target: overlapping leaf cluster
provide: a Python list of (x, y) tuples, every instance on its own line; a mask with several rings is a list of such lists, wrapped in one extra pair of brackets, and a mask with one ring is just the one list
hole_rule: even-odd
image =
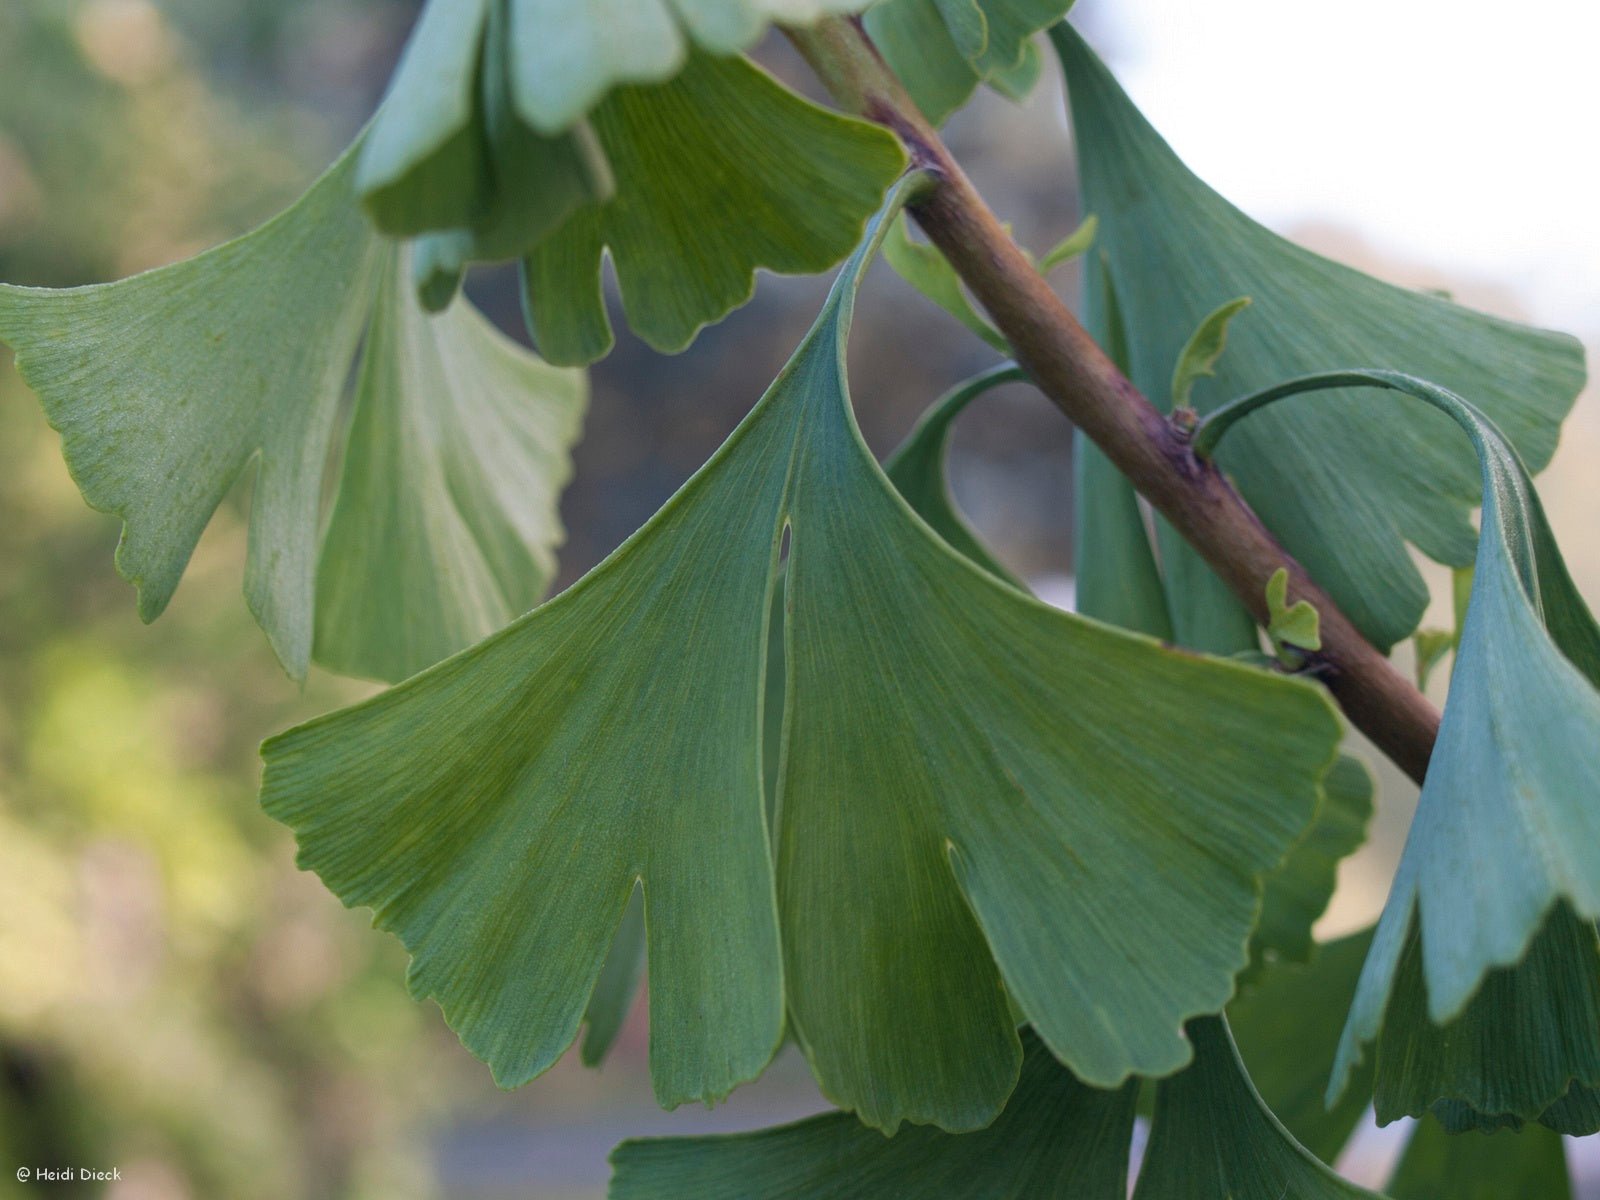
[[(869, 1123), (892, 1129), (905, 1119), (967, 1130), (992, 1121), (1012, 1089), (1020, 1055), (1007, 993), (1059, 1057), (1099, 1084), (1179, 1068), (1190, 1054), (1177, 1026), (1226, 1002), (1256, 910), (1256, 882), (1304, 831), (1337, 731), (1315, 689), (1242, 666), (1201, 660), (1049, 610), (960, 558), (906, 507), (856, 434), (843, 381), (843, 341), (868, 243), (845, 272), (818, 323), (780, 379), (714, 458), (621, 550), (572, 589), (490, 640), (379, 698), (269, 742), (263, 802), (299, 834), (303, 858), (348, 902), (368, 905), (412, 947), (415, 990), (436, 996), (466, 1042), (511, 1083), (544, 1070), (573, 1038), (630, 892), (642, 881), (650, 968), (653, 1070), (663, 1102), (719, 1095), (762, 1068), (788, 1019), (826, 1091)], [(783, 725), (773, 852), (764, 821), (762, 739), (770, 603), (785, 528)], [(1151, 960), (1129, 960), (1119, 948), (1133, 939), (1163, 947)]]
[(530, 326), (543, 355), (560, 364), (585, 364), (606, 354), (613, 338), (601, 295), (601, 256), (610, 250), (630, 324), (643, 339), (664, 350), (681, 350), (701, 327), (748, 300), (757, 267), (794, 274), (821, 271), (845, 256), (904, 158), (894, 139), (880, 129), (812, 106), (739, 55), (774, 19), (798, 23), (865, 6), (861, 0), (627, 0), (574, 4), (535, 0), (432, 0), (421, 16), (361, 154), (357, 186), (377, 225), (392, 236), (418, 238), (418, 288), (431, 308), (448, 305), (468, 261), (522, 259)]

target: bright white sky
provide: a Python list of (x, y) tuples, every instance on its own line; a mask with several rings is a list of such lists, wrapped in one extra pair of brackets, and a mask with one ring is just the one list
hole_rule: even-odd
[(1348, 226), (1383, 252), (1504, 284), (1531, 318), (1600, 341), (1600, 7), (1591, 0), (1520, 0), (1515, 5), (1472, 0), (1342, 0), (1335, 4), (1290, 0), (1080, 0), (1126, 88), (1189, 165), (1228, 198), (1272, 227), (1285, 230), (1310, 219)]

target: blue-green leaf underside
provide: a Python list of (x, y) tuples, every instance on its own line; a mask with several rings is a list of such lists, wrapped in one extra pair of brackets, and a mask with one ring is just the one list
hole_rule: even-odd
[(629, 324), (641, 338), (662, 351), (680, 351), (699, 330), (750, 299), (758, 267), (782, 273), (815, 273), (844, 257), (906, 160), (894, 137), (878, 127), (830, 113), (796, 96), (747, 61), (696, 53), (670, 84), (621, 88), (592, 115), (596, 135), (616, 175), (618, 191), (610, 201), (581, 209), (526, 257), (523, 268), (529, 323), (540, 351), (553, 362), (578, 365), (604, 356), (613, 339), (600, 282), (602, 258), (609, 249)]
[(1414, 1114), (1434, 1099), (1459, 1100), (1488, 1117), (1535, 1118), (1576, 1083), (1600, 1084), (1600, 950), (1593, 927), (1600, 907), (1600, 818), (1591, 800), (1600, 766), (1600, 633), (1564, 566), (1526, 469), (1505, 437), (1476, 408), (1435, 386), (1379, 372), (1376, 381), (1431, 401), (1465, 427), (1482, 463), (1482, 528), (1468, 607), (1443, 720), (1414, 820), (1340, 1048), (1335, 1088), (1365, 1043), (1379, 1037), (1379, 1117)]
[(957, 1136), (924, 1126), (904, 1130), (890, 1140), (844, 1113), (825, 1114), (790, 1126), (733, 1136), (626, 1141), (614, 1151), (610, 1200), (738, 1200), (757, 1196), (767, 1200), (1121, 1200), (1127, 1196), (1128, 1143), (1133, 1129), (1136, 1085), (1103, 1092), (1084, 1086), (1058, 1064), (1035, 1035), (1023, 1033), (1024, 1057), (1016, 1089), (1005, 1109), (986, 1130)]
[[(151, 621), (164, 610), (211, 515), (253, 459), (257, 461), (244, 588), (249, 605), (290, 675), (303, 678), (313, 652), (337, 669), (384, 678), (401, 678), (482, 637), (537, 600), (553, 572), (552, 551), (561, 536), (555, 505), (585, 397), (581, 377), (552, 370), (507, 342), (468, 308), (430, 322), (401, 282), (400, 256), (372, 233), (354, 200), (352, 150), (291, 208), (253, 232), (190, 260), (115, 283), (57, 291), (0, 286), (0, 333), (63, 439), (66, 460), (88, 504), (124, 519), (117, 569), (138, 587), (139, 614)], [(322, 498), (343, 396), (363, 334), (367, 338), (351, 441), (342, 468), (346, 496), (319, 555)]]
[[(1143, 118), (1076, 32), (1061, 24), (1051, 32), (1069, 83), (1085, 205), (1100, 219), (1099, 239), (1127, 329), (1131, 380), (1148, 395), (1162, 400), (1183, 343), (1207, 314), (1235, 296), (1251, 296), (1254, 306), (1236, 322), (1214, 379), (1200, 381), (1193, 394), (1199, 409), (1305, 372), (1357, 364), (1396, 368), (1451, 386), (1473, 397), (1536, 470), (1550, 460), (1559, 426), (1584, 382), (1583, 356), (1576, 340), (1483, 316), (1434, 296), (1391, 287), (1301, 249), (1258, 226), (1190, 173)], [(1219, 459), (1256, 511), (1373, 642), (1387, 648), (1411, 634), (1428, 598), (1406, 544), (1453, 565), (1470, 561), (1473, 538), (1467, 515), (1479, 496), (1472, 460), (1443, 417), (1394, 398), (1352, 388), (1263, 414), (1231, 440)], [(1197, 606), (1235, 604), (1221, 587), (1202, 591), (1188, 576), (1209, 572), (1178, 538), (1163, 534), (1162, 558), (1180, 641), (1205, 647), (1187, 628), (1210, 620)]]
[[(349, 904), (366, 905), (411, 948), (413, 990), (436, 997), (462, 1038), (509, 1085), (545, 1070), (572, 1040), (629, 893), (642, 880), (649, 944), (653, 1075), (663, 1102), (719, 1096), (763, 1068), (789, 1018), (826, 1094), (887, 1130), (906, 1120), (968, 1130), (989, 1124), (1014, 1086), (1020, 1055), (1008, 992), (1056, 1055), (1092, 1083), (1175, 1070), (1189, 1058), (1180, 1022), (1226, 1003), (1257, 911), (1259, 881), (1305, 830), (1339, 727), (1316, 688), (1233, 664), (1200, 659), (1045, 607), (950, 550), (895, 492), (858, 436), (844, 383), (843, 346), (867, 244), (843, 274), (819, 321), (772, 388), (712, 459), (635, 537), (577, 585), (485, 642), (379, 697), (268, 741), (262, 802), (297, 832), (303, 861)], [(785, 685), (775, 882), (764, 817), (762, 742), (769, 609), (785, 527)]]

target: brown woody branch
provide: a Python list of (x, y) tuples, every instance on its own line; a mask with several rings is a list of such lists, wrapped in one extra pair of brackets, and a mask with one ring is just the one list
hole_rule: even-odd
[(1097, 445), (1201, 555), (1261, 622), (1266, 622), (1265, 584), (1278, 568), (1288, 566), (1290, 600), (1308, 599), (1319, 611), (1323, 646), (1313, 665), (1354, 724), (1416, 781), (1422, 781), (1438, 730), (1440, 713), (1353, 625), (1331, 598), (1281, 546), (1215, 466), (1195, 458), (1187, 438), (1120, 373), (1010, 237), (854, 19), (835, 18), (806, 29), (789, 30), (788, 35), (841, 105), (897, 133), (915, 162), (934, 177), (935, 183), (909, 210), (986, 310), (1038, 387)]

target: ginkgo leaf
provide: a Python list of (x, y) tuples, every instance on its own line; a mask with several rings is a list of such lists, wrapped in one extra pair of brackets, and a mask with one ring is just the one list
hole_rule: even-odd
[(1317, 946), (1308, 964), (1280, 960), (1269, 964), (1227, 1008), (1228, 1022), (1249, 1074), (1271, 1111), (1301, 1144), (1323, 1161), (1331, 1164), (1346, 1145), (1368, 1107), (1373, 1088), (1373, 1069), (1365, 1063), (1337, 1103), (1330, 1107), (1324, 1101), (1325, 1066), (1331, 1062), (1373, 933), (1369, 929)]
[(585, 1033), (580, 1050), (581, 1059), (586, 1066), (597, 1066), (604, 1060), (627, 1018), (643, 972), (645, 949), (645, 931), (642, 893), (635, 888), (589, 999), (584, 1014)]
[[(63, 438), (66, 460), (89, 504), (123, 517), (117, 568), (138, 587), (140, 616), (152, 621), (164, 609), (216, 507), (253, 458), (260, 458), (253, 492), (245, 589), (249, 605), (290, 675), (304, 677), (313, 651), (333, 668), (383, 678), (401, 678), (471, 643), (535, 603), (553, 573), (552, 550), (562, 536), (555, 508), (585, 397), (581, 377), (547, 367), (499, 336), (469, 306), (431, 320), (418, 308), (398, 251), (372, 234), (353, 195), (354, 149), (288, 210), (254, 232), (190, 260), (120, 282), (62, 291), (0, 287), (0, 332)], [(363, 333), (366, 339), (353, 425), (342, 468), (341, 494), (322, 548), (322, 499), (340, 406)]]
[(953, 388), (929, 407), (908, 436), (884, 464), (885, 473), (908, 504), (948, 545), (995, 577), (1025, 589), (1025, 585), (993, 557), (958, 510), (951, 495), (946, 470), (949, 439), (954, 420), (974, 400), (995, 387), (1028, 378), (1021, 368), (1009, 363), (993, 368)]
[(547, 366), (507, 339), (467, 304), (431, 318), (420, 309), (405, 273), (394, 269), (379, 294), (368, 337), (337, 499), (324, 540), (316, 580), (316, 658), (338, 672), (394, 681), (415, 673), (504, 626), (541, 600), (556, 570), (554, 550), (564, 535), (557, 516), (560, 492), (571, 473), (569, 450), (579, 431), (587, 397), (583, 374)]
[(618, 182), (612, 201), (582, 209), (534, 249), (523, 264), (530, 327), (542, 354), (553, 362), (577, 365), (606, 354), (613, 340), (599, 281), (603, 253), (610, 250), (630, 327), (651, 345), (667, 352), (683, 349), (703, 325), (718, 320), (749, 299), (758, 267), (782, 273), (811, 273), (825, 269), (846, 255), (905, 160), (897, 140), (880, 128), (820, 109), (792, 93), (747, 61), (694, 53), (676, 79), (657, 87), (622, 87), (592, 115), (594, 128)]
[[(1255, 307), (1236, 324), (1215, 376), (1194, 389), (1198, 409), (1305, 372), (1361, 364), (1405, 370), (1470, 394), (1536, 469), (1550, 460), (1559, 426), (1584, 382), (1582, 350), (1576, 340), (1490, 318), (1434, 296), (1395, 288), (1302, 250), (1252, 222), (1190, 173), (1143, 118), (1075, 31), (1058, 24), (1051, 36), (1067, 68), (1085, 209), (1100, 217), (1099, 235), (1129, 334), (1130, 378), (1148, 395), (1161, 402), (1183, 343), (1206, 315), (1231, 297), (1249, 295)], [(1454, 566), (1470, 560), (1473, 542), (1468, 513), (1479, 497), (1471, 459), (1441, 416), (1369, 391), (1350, 389), (1265, 414), (1231, 441), (1219, 461), (1275, 534), (1375, 644), (1388, 648), (1410, 634), (1420, 620), (1428, 595), (1406, 544)], [(1181, 638), (1196, 589), (1176, 564), (1185, 554), (1210, 574), (1178, 538), (1162, 538), (1162, 557)], [(1228, 599), (1220, 587), (1199, 602)]]
[(1133, 1200), (1358, 1200), (1376, 1195), (1343, 1179), (1293, 1139), (1260, 1098), (1240, 1060), (1225, 1022), (1220, 1017), (1192, 1021), (1187, 1030), (1195, 1045), (1195, 1065), (1159, 1085), (1151, 1134)]
[[(1100, 448), (1080, 432), (1074, 438), (1074, 569), (1077, 609), (1082, 614), (1169, 641), (1174, 637), (1164, 589), (1136, 491)], [(1085, 259), (1084, 322), (1113, 362), (1126, 371), (1126, 336), (1113, 288), (1100, 253)]]
[(1301, 963), (1309, 960), (1314, 950), (1312, 929), (1333, 896), (1339, 863), (1365, 842), (1367, 824), (1372, 817), (1374, 785), (1371, 773), (1359, 759), (1342, 754), (1323, 780), (1323, 798), (1312, 826), (1283, 863), (1265, 879), (1262, 912), (1252, 939), (1253, 955), (1257, 958), (1268, 952)]
[[(1317, 688), (1226, 662), (1206, 660), (1048, 608), (963, 559), (909, 509), (872, 459), (853, 424), (842, 358), (859, 273), (885, 227), (881, 217), (787, 369), (719, 451), (647, 525), (577, 585), (485, 642), (377, 698), (268, 741), (262, 803), (297, 832), (302, 857), (347, 903), (367, 906), (411, 948), (413, 990), (436, 997), (464, 1041), (509, 1085), (537, 1075), (571, 1042), (630, 891), (642, 880), (649, 952), (653, 1074), (663, 1103), (721, 1095), (762, 1068), (782, 1033), (786, 989), (792, 1028), (827, 1094), (885, 1130), (907, 1120), (976, 1129), (993, 1119), (1014, 1085), (1020, 1054), (1007, 992), (1061, 1060), (1095, 1083), (1176, 1069), (1189, 1057), (1180, 1022), (1225, 1004), (1256, 912), (1258, 880), (1304, 831), (1338, 738), (1338, 722)], [(776, 895), (763, 813), (762, 716), (769, 610), (785, 527), (785, 715), (779, 791)], [(889, 218), (916, 183), (899, 186)]]
[(1193, 387), (1202, 377), (1215, 377), (1217, 365), (1226, 348), (1228, 331), (1231, 321), (1253, 302), (1247, 295), (1223, 303), (1201, 320), (1180, 351), (1173, 371), (1170, 392), (1172, 409), (1191, 407)]
[[(1415, 928), (1409, 933), (1381, 1019), (1377, 1040), (1375, 1109), (1380, 1123), (1431, 1111), (1454, 1130), (1518, 1127), (1526, 1120), (1540, 1119), (1568, 1093), (1575, 1079), (1591, 1084), (1600, 1079), (1600, 952), (1593, 923), (1577, 919), (1563, 903), (1551, 915), (1518, 964), (1489, 971), (1464, 1010), (1439, 1023), (1430, 1013), (1421, 952)], [(1350, 1017), (1352, 1030), (1373, 1002), (1366, 974)], [(1554, 1123), (1586, 1116), (1579, 1104), (1570, 1113), (1553, 1115)], [(1353, 1051), (1342, 1043), (1335, 1078)], [(1381, 940), (1376, 946), (1368, 970), (1381, 963)], [(1593, 1133), (1600, 1123), (1570, 1132)]]
[(148, 622), (163, 612), (211, 515), (253, 457), (260, 456), (253, 495), (245, 592), (249, 605), (290, 675), (304, 676), (312, 648), (319, 499), (338, 409), (381, 270), (383, 248), (350, 198), (351, 157), (347, 155), (295, 205), (253, 232), (187, 261), (114, 283), (57, 291), (0, 287), (0, 339), (15, 348), (18, 367), (62, 436), (65, 459), (88, 504), (124, 520), (116, 568), (137, 587), (139, 614)]
[(663, 83), (677, 75), (691, 58), (693, 45), (719, 56), (732, 56), (751, 47), (773, 22), (805, 26), (827, 15), (860, 11), (872, 0), (590, 0), (582, 5), (559, 0), (509, 0), (513, 19), (513, 43), (518, 104), (534, 127), (550, 135), (567, 130), (618, 85)]
[[(1127, 1165), (1138, 1091), (1132, 1082), (1112, 1091), (1088, 1088), (1057, 1062), (1030, 1031), (1024, 1031), (1025, 1056), (1016, 1091), (992, 1126), (960, 1135), (916, 1127), (887, 1140), (843, 1114), (826, 1114), (790, 1126), (738, 1135), (629, 1141), (614, 1150), (610, 1200), (659, 1200), (687, 1196), (718, 1200), (760, 1195), (765, 1200), (858, 1200), (939, 1196), (957, 1200), (1116, 1200), (1127, 1195)], [(1190, 1022), (1196, 1061), (1180, 1074), (1159, 1084), (1152, 1132), (1134, 1194), (1135, 1200), (1371, 1200), (1374, 1194), (1344, 1181), (1295, 1142), (1265, 1107), (1248, 1080), (1220, 1017)]]
[(930, 1128), (910, 1128), (889, 1139), (842, 1113), (826, 1114), (788, 1126), (738, 1135), (625, 1141), (613, 1152), (610, 1200), (746, 1200), (929, 1200), (1125, 1200), (1137, 1085), (1104, 1091), (1088, 1088), (1061, 1067), (1032, 1032), (1023, 1033), (1024, 1058), (1017, 1086), (1005, 1109), (986, 1130), (958, 1136)]
[(926, 117), (937, 125), (968, 100), (980, 82), (998, 79), (1009, 93), (1027, 90), (1022, 86), (1031, 74), (1028, 53), (1032, 36), (1063, 17), (1073, 0), (882, 0), (867, 10), (864, 20), (869, 36)]
[(912, 240), (906, 218), (902, 216), (896, 220), (885, 240), (883, 252), (884, 258), (901, 278), (991, 346), (1003, 353), (1009, 353), (1009, 345), (1004, 338), (977, 310), (968, 296), (958, 276), (938, 248), (930, 243)]
[(1572, 1200), (1572, 1187), (1560, 1136), (1535, 1126), (1521, 1133), (1451, 1134), (1432, 1118), (1424, 1118), (1417, 1126), (1386, 1190), (1394, 1200)]
[(1290, 380), (1245, 397), (1216, 413), (1194, 434), (1194, 453), (1207, 458), (1240, 421), (1280, 401), (1332, 388), (1385, 388), (1411, 404), (1421, 401), (1463, 429), (1481, 464), (1484, 504), (1472, 585), (1447, 702), (1416, 813), (1342, 1040), (1329, 1096), (1337, 1094), (1365, 1044), (1379, 1038), (1377, 1108), (1380, 1120), (1419, 1114), (1436, 1101), (1459, 1102), (1489, 1119), (1536, 1117), (1577, 1083), (1600, 1084), (1600, 948), (1593, 923), (1600, 910), (1600, 816), (1587, 799), (1600, 770), (1600, 633), (1562, 561), (1527, 470), (1506, 437), (1476, 407), (1442, 387), (1390, 370), (1345, 370)]

